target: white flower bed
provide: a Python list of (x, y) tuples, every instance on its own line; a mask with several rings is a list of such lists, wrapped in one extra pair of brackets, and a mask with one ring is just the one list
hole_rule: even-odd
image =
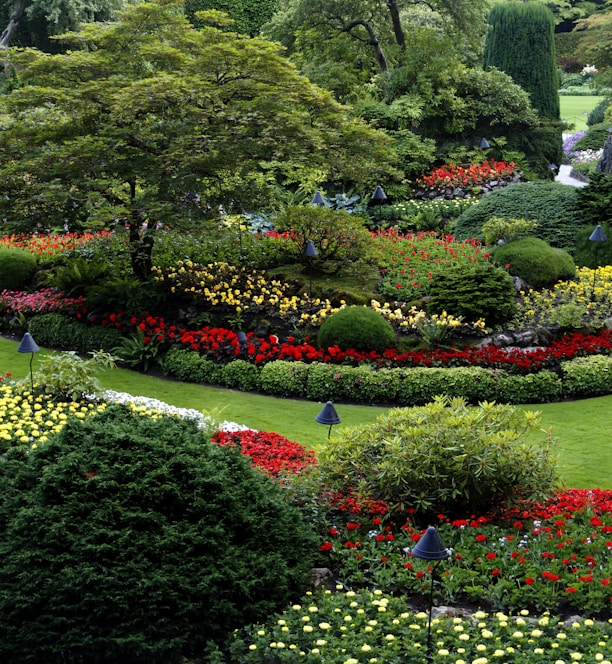
[(137, 406), (143, 406), (147, 408), (154, 409), (164, 413), (177, 415), (185, 419), (195, 420), (200, 428), (211, 428), (215, 423), (217, 430), (230, 431), (234, 431), (249, 430), (249, 427), (232, 422), (226, 421), (219, 423), (214, 422), (212, 418), (194, 409), (181, 408), (173, 406), (159, 400), (142, 396), (134, 396), (128, 393), (107, 390), (100, 394), (100, 398), (110, 402), (119, 403), (132, 403)]

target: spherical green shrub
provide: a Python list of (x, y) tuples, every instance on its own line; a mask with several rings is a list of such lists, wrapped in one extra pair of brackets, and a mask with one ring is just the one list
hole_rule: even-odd
[(554, 285), (557, 281), (575, 278), (576, 268), (573, 260), (567, 251), (551, 247), (548, 243), (538, 238), (527, 237), (497, 247), (492, 255), (497, 265), (509, 265), (508, 270), (510, 274), (521, 278), (531, 287), (537, 289)]
[(454, 230), (455, 236), (461, 240), (469, 239), (474, 237), (484, 240), (482, 229), (484, 223), (495, 217), (520, 218), (539, 222), (535, 235), (555, 247), (561, 248), (573, 253), (576, 232), (584, 225), (578, 203), (576, 188), (553, 182), (527, 182), (510, 185), (494, 191), (486, 195), (476, 204), (467, 209), (457, 220)]
[(202, 655), (208, 641), (223, 641), (236, 627), (262, 620), (303, 592), (316, 542), (310, 529), (286, 500), (279, 485), (255, 469), (237, 451), (212, 444), (193, 422), (166, 415), (156, 419), (114, 404), (103, 413), (82, 421), (75, 419), (48, 442), (29, 452), (13, 447), (0, 465), (0, 610), (3, 626), (0, 660), (8, 664), (62, 661), (134, 664), (162, 664)]
[(462, 316), (469, 322), (474, 322), (482, 318), (488, 326), (502, 323), (511, 318), (515, 311), (516, 290), (511, 277), (506, 271), (486, 263), (458, 265), (444, 271), (439, 271), (434, 274), (429, 287), (430, 298), (426, 309), (431, 313), (440, 314), (444, 312), (457, 317)]
[(35, 256), (29, 252), (18, 248), (3, 248), (0, 248), (0, 291), (5, 289), (12, 290), (21, 290), (29, 286), (35, 274), (37, 265), (37, 261)]
[(373, 351), (382, 352), (387, 349), (395, 346), (396, 340), (395, 334), (391, 325), (382, 315), (367, 307), (359, 306), (348, 306), (331, 315), (321, 326), (318, 335), (317, 340), (320, 347), (327, 348), (336, 345), (345, 350), (354, 349), (360, 351)]
[(524, 413), (509, 406), (485, 402), (472, 408), (461, 398), (439, 397), (425, 406), (393, 409), (378, 417), (375, 423), (343, 430), (325, 446), (319, 455), (319, 467), (324, 484), (342, 491), (358, 485), (368, 495), (396, 504), (401, 504), (415, 508), (417, 519), (427, 526), (427, 519), (441, 513), (451, 518), (474, 514), (482, 514), (521, 498), (543, 497), (552, 492), (557, 481), (557, 474), (548, 438), (536, 442), (537, 420), (533, 413)]

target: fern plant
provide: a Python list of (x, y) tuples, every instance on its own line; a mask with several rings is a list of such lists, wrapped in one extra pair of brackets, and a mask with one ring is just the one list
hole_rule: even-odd
[(141, 368), (146, 372), (152, 364), (156, 362), (161, 350), (161, 345), (157, 333), (151, 336), (145, 335), (145, 332), (138, 327), (134, 333), (128, 337), (122, 338), (120, 342), (113, 350), (117, 357), (124, 363), (133, 368)]

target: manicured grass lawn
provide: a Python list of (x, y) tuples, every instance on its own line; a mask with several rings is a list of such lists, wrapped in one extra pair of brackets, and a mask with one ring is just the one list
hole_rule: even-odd
[(586, 122), (588, 113), (604, 98), (601, 96), (572, 96), (560, 95), (560, 114), (562, 119), (574, 125), (570, 131), (573, 133), (587, 128)]
[[(221, 419), (237, 422), (256, 429), (278, 433), (311, 449), (320, 449), (326, 443), (328, 428), (314, 421), (323, 404), (300, 400), (281, 399), (231, 390), (177, 382), (122, 369), (116, 369), (100, 375), (100, 382), (105, 388), (158, 399), (178, 407), (192, 408), (215, 415), (220, 412)], [(612, 443), (609, 435), (612, 430), (612, 396), (552, 404), (525, 405), (524, 409), (541, 411), (541, 428), (550, 428), (559, 442), (558, 456), (562, 478), (568, 487), (612, 489)], [(10, 371), (17, 380), (29, 377), (30, 354), (17, 354), (17, 342), (0, 338), (0, 374)], [(332, 434), (343, 426), (351, 427), (373, 422), (386, 408), (344, 404), (335, 404), (342, 423), (332, 430)], [(33, 366), (36, 371), (36, 355)]]

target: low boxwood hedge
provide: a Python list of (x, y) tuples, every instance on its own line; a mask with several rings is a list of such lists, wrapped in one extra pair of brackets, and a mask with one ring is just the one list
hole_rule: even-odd
[[(366, 365), (356, 367), (330, 364), (277, 360), (260, 367), (240, 358), (226, 364), (214, 362), (191, 350), (173, 347), (160, 360), (160, 365), (167, 374), (185, 382), (218, 385), (246, 391), (256, 391), (275, 396), (290, 398), (304, 398), (316, 401), (341, 401), (359, 403), (411, 406), (426, 404), (439, 395), (463, 398), (470, 403), (489, 401), (512, 404), (553, 402), (565, 398), (587, 397), (612, 394), (612, 357), (601, 355), (577, 358), (561, 363), (558, 373), (546, 370), (525, 375), (516, 375), (502, 370), (482, 367), (382, 368)], [(111, 350), (120, 338), (118, 330), (90, 327), (59, 314), (46, 314), (32, 318), (29, 330), (40, 345), (86, 353), (95, 350)]]

